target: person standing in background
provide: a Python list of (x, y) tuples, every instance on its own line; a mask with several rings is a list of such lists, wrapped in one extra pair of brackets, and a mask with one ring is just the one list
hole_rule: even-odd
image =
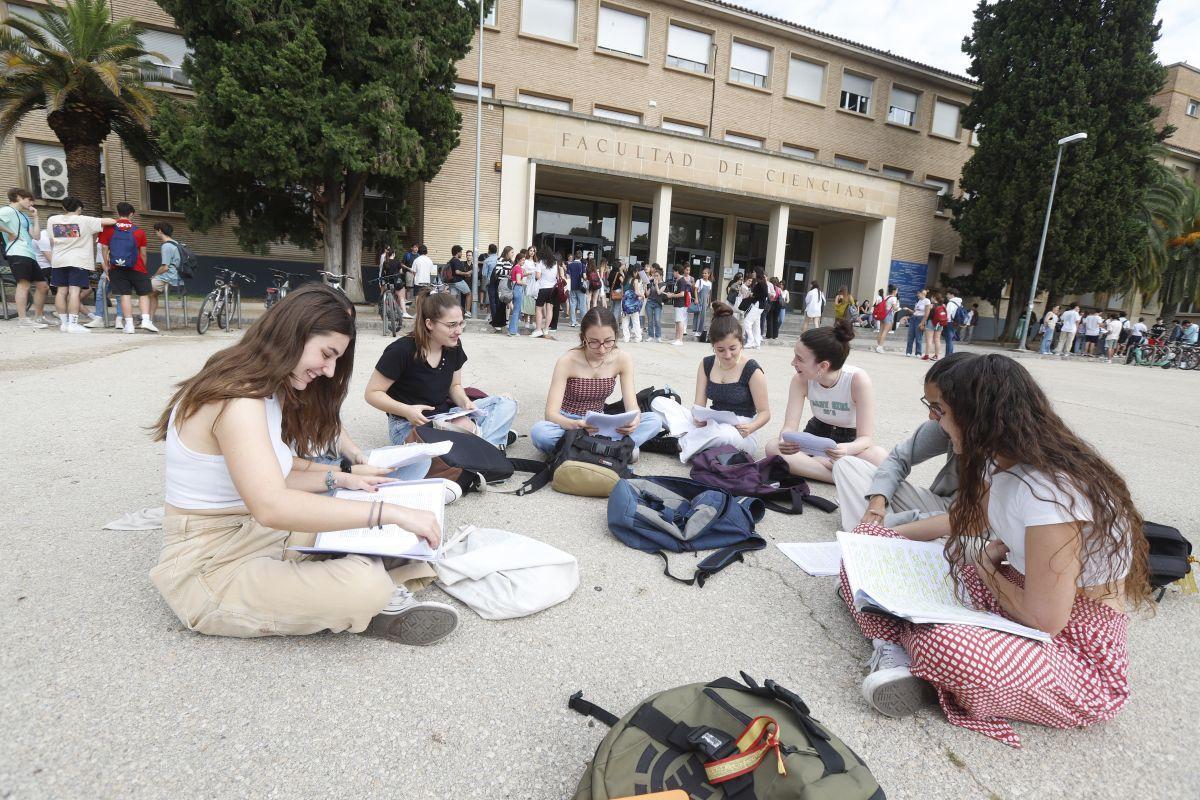
[(571, 327), (578, 327), (580, 320), (588, 307), (588, 301), (587, 284), (581, 250), (576, 250), (566, 268), (569, 284), (568, 288), (569, 292), (568, 303)]
[(1078, 325), (1081, 318), (1080, 306), (1076, 303), (1062, 315), (1061, 337), (1054, 353), (1064, 360), (1070, 357), (1072, 353), (1072, 346), (1077, 335)]
[(911, 316), (909, 320), (905, 353), (906, 357), (921, 357), (923, 350), (923, 339), (925, 331), (925, 322), (932, 303), (928, 297), (928, 290), (922, 289), (915, 294), (917, 299)]
[[(4, 251), (16, 283), (15, 301), (20, 326), (31, 329), (44, 329), (48, 327), (42, 320), (48, 285), (37, 262), (36, 243), (38, 236), (38, 214), (32, 193), (22, 188), (13, 188), (8, 191), (9, 205), (0, 208), (0, 234), (3, 238)], [(28, 295), (31, 285), (34, 291), (33, 317), (27, 318)]]
[(78, 323), (81, 293), (89, 288), (96, 247), (95, 240), (105, 226), (115, 225), (116, 220), (112, 218), (99, 218), (82, 215), (83, 203), (75, 196), (66, 196), (61, 203), (65, 213), (51, 216), (46, 224), (50, 233), (51, 247), (52, 281), (56, 287), (55, 305), (62, 332), (72, 333), (90, 333), (88, 329)]
[(713, 286), (711, 279), (711, 270), (707, 267), (702, 269), (700, 276), (695, 282), (691, 308), (696, 310), (691, 312), (693, 319), (693, 336), (699, 340), (703, 340), (704, 334), (707, 328), (707, 314)]
[(1059, 319), (1060, 306), (1056, 305), (1045, 314), (1042, 323), (1042, 343), (1039, 351), (1041, 356), (1049, 355)]
[(819, 327), (826, 299), (819, 287), (818, 281), (811, 281), (811, 287), (805, 297), (805, 317), (802, 324), (802, 333), (812, 327)]

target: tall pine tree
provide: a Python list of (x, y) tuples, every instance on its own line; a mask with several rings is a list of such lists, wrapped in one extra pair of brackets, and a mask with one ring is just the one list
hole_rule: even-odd
[(964, 255), (975, 263), (976, 282), (994, 291), (1011, 284), (1005, 335), (1011, 337), (1027, 305), (1059, 138), (1081, 131), (1088, 132), (1088, 139), (1065, 149), (1039, 284), (1053, 299), (1065, 293), (1107, 291), (1121, 284), (1143, 254), (1145, 231), (1140, 219), (1140, 202), (1154, 174), (1150, 154), (1157, 137), (1152, 123), (1159, 110), (1149, 103), (1166, 76), (1152, 49), (1160, 29), (1154, 18), (1156, 0), (980, 0), (972, 32), (962, 47), (972, 60), (968, 73), (981, 84), (963, 116), (965, 126), (980, 128), (978, 147), (964, 168), (961, 183), (963, 197), (954, 204), (954, 225), (961, 235)]
[[(188, 174), (193, 197), (184, 207), (190, 223), (204, 230), (232, 214), (237, 218), (236, 233), (243, 248), (262, 252), (272, 241), (287, 241), (306, 248), (324, 244), (325, 269), (360, 276), (364, 190), (370, 188), (397, 199), (413, 181), (432, 179), (457, 143), (460, 120), (451, 99), (456, 63), (470, 46), (479, 5), (455, 0), (273, 0), (158, 0), (176, 22), (194, 53), (186, 68), (196, 94), (195, 103), (170, 105), (156, 120), (170, 162)], [(361, 291), (361, 281), (347, 290)]]

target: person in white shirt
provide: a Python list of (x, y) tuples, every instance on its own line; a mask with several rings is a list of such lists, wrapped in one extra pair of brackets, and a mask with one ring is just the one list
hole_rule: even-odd
[(957, 327), (955, 323), (955, 317), (962, 304), (962, 300), (956, 296), (953, 290), (947, 288), (945, 306), (946, 304), (947, 322), (943, 330), (943, 337), (945, 344), (945, 354), (948, 356), (954, 352), (954, 342), (957, 337)]
[(1059, 316), (1060, 306), (1056, 305), (1045, 315), (1042, 324), (1042, 342), (1040, 350), (1040, 354), (1044, 356), (1049, 354), (1055, 334)]
[(820, 289), (817, 281), (812, 281), (810, 290), (806, 294), (804, 302), (805, 308), (805, 315), (802, 325), (802, 333), (812, 327), (819, 327), (826, 298)]
[(1061, 319), (1062, 323), (1061, 336), (1055, 354), (1064, 360), (1070, 357), (1081, 317), (1079, 304), (1075, 304), (1063, 314)]
[(1112, 363), (1112, 358), (1116, 351), (1119, 339), (1122, 329), (1122, 324), (1117, 315), (1113, 314), (1109, 318), (1106, 324), (1106, 329), (1104, 357), (1106, 363)]
[[(414, 279), (414, 286), (419, 287), (423, 287), (427, 290), (432, 281), (435, 270), (435, 266), (429, 257), (426, 245), (422, 244), (418, 247), (418, 253), (417, 258), (413, 261)], [(418, 292), (422, 290), (419, 288), (413, 291)]]
[(112, 218), (99, 218), (81, 215), (83, 204), (77, 197), (69, 196), (61, 201), (66, 214), (53, 215), (45, 222), (51, 241), (52, 282), (56, 288), (55, 305), (62, 332), (89, 333), (88, 329), (79, 324), (80, 302), (81, 293), (89, 289), (96, 248), (95, 239), (105, 226), (115, 225), (116, 220)]
[(545, 337), (553, 339), (550, 329), (553, 310), (557, 304), (556, 289), (560, 275), (559, 260), (557, 253), (547, 250), (540, 261), (533, 261), (535, 308), (535, 329), (531, 334), (531, 338)]
[(1097, 310), (1093, 310), (1083, 320), (1085, 339), (1085, 344), (1084, 353), (1085, 357), (1095, 357), (1099, 348), (1099, 342), (1103, 321)]
[(908, 330), (905, 355), (909, 357), (920, 357), (923, 352), (923, 340), (925, 329), (925, 321), (932, 305), (927, 289), (920, 289), (916, 295), (917, 299), (908, 322)]
[(1144, 323), (1144, 318), (1139, 318), (1139, 320), (1131, 325), (1129, 335), (1121, 351), (1121, 353), (1127, 356), (1126, 364), (1132, 360), (1132, 354), (1135, 349), (1139, 347), (1144, 340), (1149, 330), (1148, 326)]

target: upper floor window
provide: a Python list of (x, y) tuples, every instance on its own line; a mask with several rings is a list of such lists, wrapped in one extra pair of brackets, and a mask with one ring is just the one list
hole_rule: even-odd
[(886, 165), (882, 167), (882, 173), (884, 177), (900, 180), (911, 180), (912, 176), (912, 171)]
[(724, 136), (725, 141), (731, 142), (747, 146), (761, 148), (764, 143), (762, 139), (758, 138), (734, 133), (726, 132)]
[(494, 98), (494, 87), (484, 84), (480, 93), (478, 83), (459, 80), (455, 82), (454, 89), (455, 93), (467, 95), (474, 97), (478, 94), (487, 99)]
[(664, 119), (661, 124), (662, 129), (682, 133), (700, 136), (705, 136), (705, 128), (701, 126)]
[(593, 115), (597, 117), (621, 121), (629, 123), (638, 124), (642, 123), (642, 118), (640, 114), (612, 109), (596, 106), (593, 110)]
[(835, 166), (847, 169), (865, 170), (869, 167), (866, 161), (845, 156), (835, 154), (834, 161)]
[(955, 139), (959, 139), (960, 131), (960, 106), (939, 99), (935, 101), (932, 128), (932, 132), (937, 135)]
[(521, 92), (518, 95), (518, 102), (524, 104), (559, 110), (568, 111), (572, 110), (570, 101), (556, 98), (545, 97), (538, 95)]
[(521, 0), (521, 31), (527, 34), (565, 42), (575, 42), (576, 14), (576, 0)]
[(918, 99), (918, 94), (912, 91), (893, 86), (890, 95), (888, 121), (894, 123), (910, 127), (914, 125)]
[(174, 33), (145, 29), (140, 34), (143, 48), (155, 54), (146, 59), (156, 67), (164, 82), (170, 82), (190, 86), (190, 82), (181, 69), (188, 51), (183, 37)]
[(600, 5), (597, 32), (597, 46), (603, 49), (643, 58), (646, 54), (647, 18), (643, 15), (631, 13), (607, 6)]
[(485, 26), (497, 27), (497, 11), (499, 4), (499, 0), (496, 0), (485, 16), (484, 21)]
[(667, 65), (700, 73), (708, 73), (711, 58), (712, 34), (671, 24), (668, 32)]
[(161, 164), (145, 168), (145, 178), (147, 182), (149, 206), (151, 210), (165, 212), (182, 212), (180, 202), (190, 195), (190, 184), (187, 177), (166, 164)]
[(1185, 113), (1189, 116), (1194, 117), (1200, 117), (1200, 101), (1193, 99), (1189, 99), (1186, 105), (1186, 109)]
[(825, 65), (792, 56), (789, 61), (788, 83), (786, 92), (788, 96), (799, 98), (819, 103), (823, 102), (824, 97)]
[(932, 176), (927, 176), (924, 182), (926, 185), (936, 189), (938, 193), (936, 211), (940, 213), (945, 211), (947, 201), (950, 199), (953, 186), (953, 182), (948, 180), (939, 178)]
[(817, 159), (817, 151), (812, 149), (786, 144), (782, 144), (781, 149), (782, 153), (809, 159)]
[(763, 88), (767, 87), (770, 70), (771, 54), (769, 50), (737, 41), (733, 41), (732, 46), (730, 60), (730, 80), (736, 82)]
[(840, 107), (854, 112), (869, 115), (874, 79), (846, 72), (843, 75), (840, 99)]

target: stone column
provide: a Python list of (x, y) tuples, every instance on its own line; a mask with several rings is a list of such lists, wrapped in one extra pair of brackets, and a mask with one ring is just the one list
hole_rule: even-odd
[(632, 211), (633, 205), (632, 200), (619, 200), (617, 218), (617, 237), (614, 243), (616, 252), (619, 257), (628, 257), (630, 250), (631, 241)]
[(784, 276), (784, 264), (790, 207), (786, 204), (778, 204), (772, 209), (770, 214), (766, 260), (766, 274), (768, 278)]
[(662, 265), (666, 273), (669, 237), (669, 225), (671, 212), (672, 194), (672, 186), (668, 184), (661, 184), (656, 187), (654, 198), (650, 236), (650, 261)]
[(896, 217), (887, 217), (882, 219), (869, 221), (864, 225), (862, 248), (861, 267), (858, 283), (858, 298), (871, 297), (873, 301), (877, 298), (876, 289), (886, 287), (889, 280), (896, 221)]

